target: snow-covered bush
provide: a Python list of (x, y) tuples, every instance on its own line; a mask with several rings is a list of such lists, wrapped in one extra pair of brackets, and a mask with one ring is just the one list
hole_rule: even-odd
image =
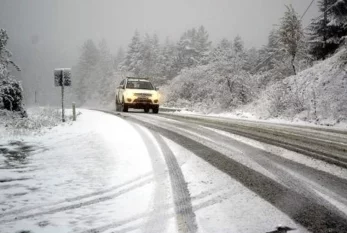
[(22, 93), (22, 88), (20, 82), (9, 77), (8, 78), (0, 79), (0, 94), (1, 98), (0, 101), (0, 108), (6, 109), (12, 111), (22, 111), (22, 102), (23, 98)]
[(183, 70), (180, 75), (173, 79), (169, 86), (167, 96), (167, 105), (175, 107), (190, 107), (185, 104), (185, 106), (174, 106), (174, 103), (186, 101), (191, 105), (191, 109), (199, 111), (210, 111), (217, 112), (223, 110), (230, 110), (240, 105), (248, 103), (253, 99), (257, 90), (256, 81), (245, 71), (236, 64), (235, 65), (236, 60), (231, 60), (231, 62), (216, 62), (211, 64)]
[(307, 100), (305, 94), (304, 94), (306, 90), (305, 87), (299, 87), (296, 80), (294, 79), (292, 83), (289, 83), (284, 81), (280, 81), (266, 89), (265, 92), (270, 102), (270, 106), (268, 106), (269, 116), (274, 117), (284, 116), (290, 118), (292, 118), (299, 113), (307, 109)]

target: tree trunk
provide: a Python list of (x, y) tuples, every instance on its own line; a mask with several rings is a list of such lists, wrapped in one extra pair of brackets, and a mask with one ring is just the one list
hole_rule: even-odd
[(291, 63), (292, 63), (292, 67), (294, 72), (294, 75), (296, 75), (296, 69), (294, 63), (295, 59), (295, 55), (293, 55)]

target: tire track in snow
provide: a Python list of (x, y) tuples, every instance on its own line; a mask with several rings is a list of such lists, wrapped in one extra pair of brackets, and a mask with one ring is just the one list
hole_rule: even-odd
[(336, 233), (347, 232), (347, 216), (340, 212), (332, 212), (323, 205), (290, 189), (251, 169), (231, 159), (227, 156), (187, 137), (170, 130), (163, 128), (151, 123), (132, 118), (130, 119), (140, 123), (150, 129), (159, 133), (194, 153), (196, 155), (239, 182), (252, 191), (256, 193), (261, 197), (285, 213), (310, 231), (317, 233), (336, 232)]
[(159, 143), (162, 150), (168, 167), (171, 180), (171, 186), (172, 188), (176, 215), (178, 227), (179, 232), (187, 232), (192, 233), (197, 232), (197, 225), (194, 211), (193, 210), (191, 199), (187, 184), (185, 181), (183, 174), (174, 154), (172, 152), (166, 143), (159, 134), (154, 135), (156, 139)]
[(78, 202), (74, 204), (66, 205), (59, 207), (51, 208), (47, 210), (41, 211), (40, 212), (17, 216), (13, 218), (0, 220), (0, 224), (5, 223), (31, 218), (46, 215), (54, 214), (60, 212), (64, 212), (69, 210), (81, 208), (82, 207), (91, 205), (110, 200), (118, 197), (129, 192), (142, 187), (148, 184), (154, 180), (151, 178), (145, 178), (138, 182), (136, 182), (123, 189), (120, 190), (115, 193), (109, 194), (105, 196), (97, 197), (93, 199), (81, 202)]
[(49, 203), (39, 206), (35, 206), (18, 209), (13, 210), (3, 213), (0, 214), (0, 218), (8, 217), (8, 216), (17, 214), (21, 214), (25, 212), (32, 211), (38, 209), (46, 208), (52, 206), (54, 206), (67, 203), (66, 204), (77, 201), (81, 201), (84, 199), (90, 198), (96, 196), (97, 196), (111, 192), (132, 184), (133, 183), (138, 182), (139, 180), (152, 177), (152, 173), (147, 173), (142, 175), (128, 181), (124, 183), (117, 185), (111, 187), (100, 191), (94, 192), (92, 192), (88, 194), (78, 196), (64, 199), (64, 200), (51, 203)]
[[(165, 142), (161, 136), (155, 133), (153, 135), (159, 144), (165, 159), (168, 169), (170, 177), (171, 183), (171, 188), (173, 193), (173, 197), (175, 206), (175, 210), (178, 227), (179, 232), (187, 232), (192, 233), (197, 232), (197, 225), (194, 211), (193, 210), (191, 199), (187, 184), (185, 181), (183, 174), (175, 156)], [(142, 123), (142, 121), (135, 120), (134, 118), (130, 118), (133, 122), (138, 123), (138, 122)], [(102, 111), (109, 114), (116, 115), (114, 112)]]
[(166, 215), (168, 214), (165, 209), (161, 209), (163, 205), (166, 206), (169, 204), (168, 189), (167, 184), (169, 180), (168, 174), (166, 172), (166, 165), (162, 157), (160, 149), (156, 144), (154, 139), (150, 132), (144, 132), (148, 130), (142, 128), (136, 124), (131, 124), (137, 132), (138, 132), (147, 148), (148, 154), (150, 158), (152, 166), (155, 184), (154, 196), (152, 202), (152, 208), (153, 210), (147, 220), (146, 224), (143, 228), (145, 233), (146, 232), (152, 233), (157, 232), (165, 232), (167, 227), (168, 218)]
[[(144, 223), (140, 221), (145, 218), (150, 218), (151, 215), (154, 215), (153, 211), (149, 212), (137, 214), (129, 218), (117, 221), (106, 225), (91, 229), (85, 230), (80, 233), (94, 233), (98, 232), (99, 233), (107, 231), (114, 233), (123, 233), (130, 232), (134, 231), (138, 229), (144, 229), (149, 222)], [(220, 190), (215, 190), (205, 191), (191, 198), (196, 201), (200, 201), (200, 203), (192, 206), (193, 210), (196, 211), (206, 208), (213, 205), (217, 203), (221, 203), (223, 200), (227, 199), (230, 194), (227, 190), (222, 191)], [(175, 207), (170, 204), (162, 205), (161, 206), (158, 214), (163, 214), (166, 212), (164, 216), (167, 220), (176, 216), (174, 209)], [(177, 202), (184, 202), (184, 199), (178, 199)], [(120, 227), (122, 229), (116, 229)], [(204, 201), (207, 197), (209, 198)]]

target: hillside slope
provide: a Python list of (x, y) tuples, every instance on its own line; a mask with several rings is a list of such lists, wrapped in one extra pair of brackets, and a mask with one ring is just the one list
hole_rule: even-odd
[(342, 49), (333, 56), (294, 76), (289, 77), (280, 82), (268, 87), (261, 95), (260, 98), (248, 105), (237, 110), (237, 112), (247, 112), (259, 118), (280, 118), (290, 120), (301, 120), (310, 122), (314, 122), (318, 124), (333, 125), (342, 122), (347, 122), (347, 53), (346, 49)]

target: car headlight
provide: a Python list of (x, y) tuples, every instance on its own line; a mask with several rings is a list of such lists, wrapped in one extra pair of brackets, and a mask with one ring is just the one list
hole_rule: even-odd
[(159, 92), (158, 94), (157, 92), (153, 94), (152, 98), (158, 100), (159, 100), (160, 96), (159, 97)]
[(133, 98), (134, 97), (134, 93), (130, 91), (126, 91), (125, 93), (125, 97), (128, 98)]
[(152, 97), (153, 103), (158, 104), (160, 100), (160, 94), (157, 92), (155, 92)]

